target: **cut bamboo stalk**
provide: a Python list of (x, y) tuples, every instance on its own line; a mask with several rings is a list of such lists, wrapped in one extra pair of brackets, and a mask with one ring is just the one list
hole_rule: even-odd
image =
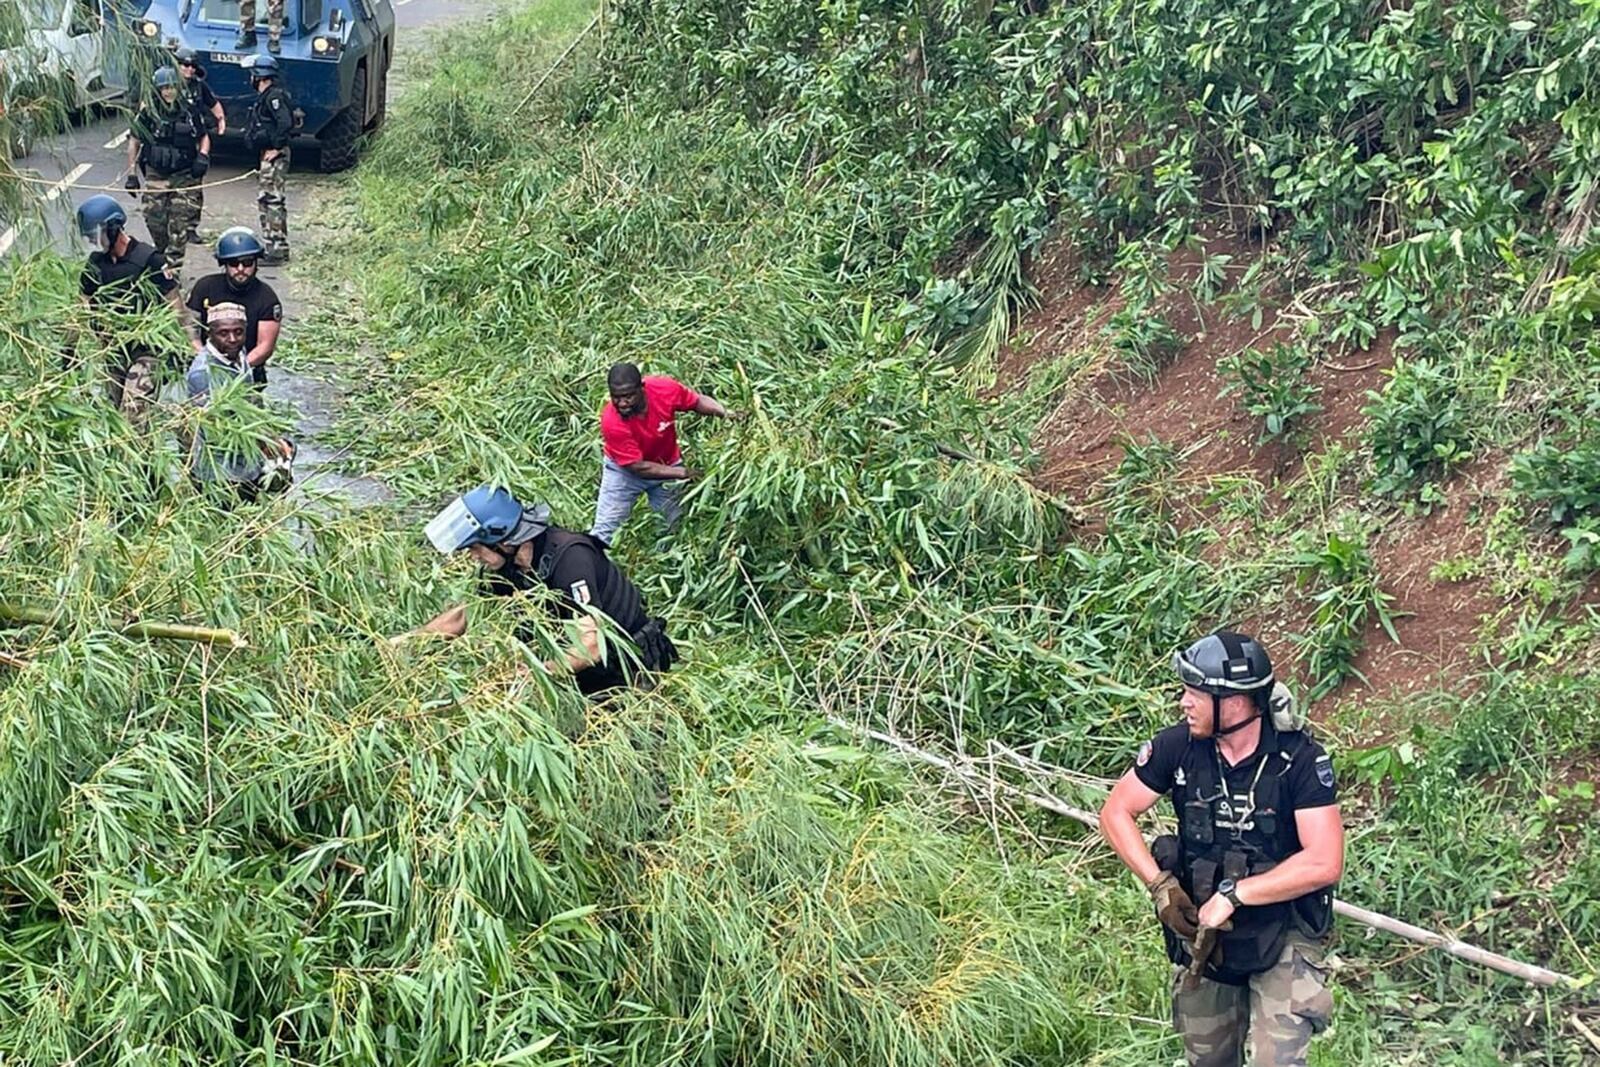
[(16, 670), (21, 670), (28, 666), (30, 661), (23, 658), (0, 652), (0, 665), (6, 666)]
[[(210, 645), (224, 645), (235, 649), (247, 647), (247, 642), (243, 636), (231, 630), (133, 619), (127, 619), (117, 629), (122, 635), (137, 638), (178, 640)], [(57, 613), (47, 608), (29, 607), (6, 601), (0, 601), (0, 620), (24, 624), (48, 625), (58, 618)]]
[[(1345, 918), (1403, 939), (1438, 949), (1464, 961), (1491, 969), (1541, 987), (1575, 987), (1578, 983), (1575, 978), (1537, 965), (1525, 963), (1439, 933), (1366, 909), (1337, 898), (1334, 902), (1334, 912)], [(1038, 808), (1056, 813), (1098, 830), (1098, 814), (1071, 805), (1054, 796), (1029, 791), (979, 773), (953, 760), (919, 748), (902, 738), (861, 726), (836, 717), (830, 717), (830, 722), (839, 727), (890, 747), (911, 759), (943, 770), (977, 786), (1002, 790)]]
[(1600, 1037), (1575, 1014), (1568, 1018), (1574, 1028), (1584, 1037), (1597, 1053), (1600, 1053)]

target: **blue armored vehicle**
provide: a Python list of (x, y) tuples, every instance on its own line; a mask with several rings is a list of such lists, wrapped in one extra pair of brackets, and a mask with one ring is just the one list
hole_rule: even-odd
[(392, 0), (283, 0), (285, 11), (280, 50), (268, 54), (268, 0), (258, 0), (255, 51), (240, 52), (236, 46), (240, 33), (238, 0), (130, 0), (123, 0), (135, 36), (143, 43), (167, 55), (183, 47), (193, 49), (207, 73), (207, 83), (224, 106), (228, 130), (224, 144), (243, 132), (246, 114), (256, 94), (250, 80), (250, 66), (256, 55), (272, 54), (282, 69), (281, 82), (303, 115), (296, 131), (296, 144), (313, 143), (320, 147), (320, 169), (338, 171), (354, 164), (361, 136), (378, 128), (385, 118), (389, 71), (394, 51), (396, 20)]

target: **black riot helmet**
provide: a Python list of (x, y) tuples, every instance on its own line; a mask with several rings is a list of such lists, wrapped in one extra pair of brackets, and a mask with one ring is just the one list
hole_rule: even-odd
[(1259, 715), (1266, 710), (1275, 680), (1271, 661), (1264, 647), (1252, 637), (1223, 629), (1207, 636), (1174, 655), (1173, 665), (1183, 684), (1212, 695), (1214, 737), (1249, 725), (1250, 718), (1225, 730), (1220, 726), (1220, 709), (1222, 698), (1232, 695), (1250, 695)]

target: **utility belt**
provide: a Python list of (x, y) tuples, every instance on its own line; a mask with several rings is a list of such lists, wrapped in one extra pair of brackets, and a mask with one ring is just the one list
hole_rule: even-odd
[(245, 139), (251, 150), (259, 154), (268, 150), (283, 150), (287, 148), (289, 143), (287, 138), (280, 139), (276, 134), (276, 130), (257, 120), (252, 122), (245, 131)]
[[(1328, 937), (1332, 927), (1332, 890), (1330, 886), (1288, 901), (1270, 904), (1240, 906), (1233, 914), (1233, 929), (1218, 932), (1223, 967), (1206, 966), (1205, 977), (1225, 984), (1242, 985), (1253, 975), (1272, 968), (1278, 960), (1289, 932), (1295, 931), (1310, 940), (1319, 942)], [(1177, 836), (1164, 835), (1155, 841), (1151, 850), (1160, 868), (1175, 874), (1198, 908), (1211, 898), (1223, 879), (1238, 881), (1273, 870), (1278, 863), (1260, 854), (1228, 848), (1219, 855), (1191, 857), (1184, 870)], [(1190, 964), (1189, 945), (1163, 924), (1162, 931), (1169, 959), (1182, 967)]]

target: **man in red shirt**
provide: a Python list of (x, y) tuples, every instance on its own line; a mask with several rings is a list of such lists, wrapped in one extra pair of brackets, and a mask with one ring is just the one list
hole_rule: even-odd
[(602, 410), (600, 423), (604, 457), (595, 521), (589, 535), (609, 546), (642, 494), (671, 529), (681, 516), (677, 483), (698, 479), (700, 472), (684, 466), (676, 435), (675, 415), (687, 411), (741, 421), (742, 414), (733, 414), (709, 397), (697, 393), (674, 379), (663, 376), (643, 377), (637, 365), (619, 362), (607, 373), (610, 400)]

